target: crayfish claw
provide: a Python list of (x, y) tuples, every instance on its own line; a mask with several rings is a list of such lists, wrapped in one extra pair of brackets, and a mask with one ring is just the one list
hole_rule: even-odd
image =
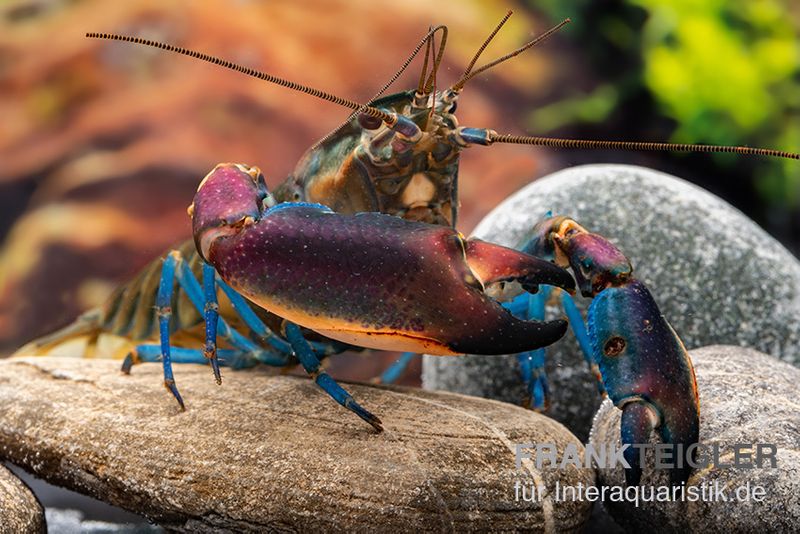
[(510, 354), (534, 350), (552, 344), (564, 336), (568, 327), (567, 321), (560, 319), (545, 322), (537, 321), (523, 321), (505, 313), (497, 313), (492, 328), (491, 332), (481, 331), (463, 331), (457, 340), (452, 341), (450, 345), (457, 353), (480, 354)]
[(558, 287), (574, 293), (575, 287), (575, 282), (571, 275), (564, 269), (548, 261), (505, 247), (477, 239), (470, 239), (465, 242), (465, 255), (470, 268), (484, 286), (509, 281), (518, 281), (525, 290), (532, 293), (538, 292), (538, 286), (544, 284)]
[[(486, 285), (515, 280), (529, 288), (544, 283), (570, 290), (576, 286), (571, 276), (563, 268), (508, 248), (476, 240), (468, 240), (451, 228), (415, 222), (377, 213), (339, 214), (319, 204), (285, 202), (264, 210), (263, 200), (267, 193), (262, 176), (241, 165), (220, 164), (203, 181), (194, 197), (193, 230), (200, 254), (233, 289), (256, 304), (296, 324), (343, 343), (371, 348), (443, 355), (467, 353), (480, 354), (507, 354), (531, 350), (554, 342), (566, 333), (565, 321), (541, 323), (516, 319), (485, 291)], [(361, 416), (378, 429), (373, 418)]]
[[(623, 409), (622, 428), (623, 443), (648, 444), (651, 431), (655, 429), (662, 443), (671, 451), (672, 475), (673, 484), (687, 480), (690, 471), (685, 451), (699, 440), (699, 402), (693, 366), (683, 343), (661, 314), (651, 294), (641, 281), (629, 280), (624, 286), (605, 289), (593, 300), (589, 310), (589, 332), (595, 355), (609, 398), (619, 407)], [(630, 476), (635, 479), (636, 471), (635, 467)]]
[(658, 413), (645, 401), (639, 399), (626, 402), (622, 407), (621, 428), (621, 439), (623, 444), (628, 446), (623, 455), (629, 466), (625, 470), (626, 486), (639, 485), (642, 473), (640, 453), (635, 445), (648, 443), (652, 432), (660, 423)]

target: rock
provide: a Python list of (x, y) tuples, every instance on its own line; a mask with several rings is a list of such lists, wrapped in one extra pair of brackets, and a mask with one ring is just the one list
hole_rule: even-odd
[[(800, 524), (800, 415), (797, 396), (800, 370), (755, 350), (730, 346), (712, 346), (691, 351), (700, 395), (700, 443), (705, 447), (719, 446), (721, 463), (734, 463), (734, 444), (774, 445), (777, 449), (775, 468), (710, 468), (693, 471), (686, 487), (725, 488), (730, 502), (699, 500), (695, 502), (643, 502), (637, 507), (630, 503), (605, 501), (605, 505), (615, 520), (630, 531), (640, 531), (657, 525), (660, 532), (794, 532)], [(619, 424), (621, 411), (606, 400), (595, 417), (590, 441), (593, 445), (619, 443)], [(642, 481), (643, 487), (669, 484), (666, 472), (653, 471), (653, 459), (651, 454)], [(610, 486), (624, 486), (623, 468), (612, 469), (598, 469), (599, 483)], [(746, 488), (749, 483), (750, 500), (736, 500), (737, 488)], [(763, 502), (754, 501), (756, 485), (764, 488)], [(742, 489), (739, 495), (744, 499), (749, 493)], [(742, 462), (752, 463), (754, 456), (751, 452), (751, 458)]]
[(534, 502), (515, 502), (514, 482), (541, 484), (553, 491), (556, 484), (594, 484), (593, 469), (538, 469), (526, 462), (521, 473), (516, 471), (516, 443), (552, 443), (562, 452), (572, 443), (582, 452), (582, 444), (558, 422), (518, 407), (484, 399), (398, 387), (346, 386), (356, 398), (384, 421), (385, 431), (380, 434), (333, 402), (307, 378), (271, 375), (269, 368), (225, 373), (222, 387), (216, 386), (207, 366), (177, 365), (176, 378), (188, 407), (183, 414), (162, 386), (161, 366), (148, 363), (135, 367), (131, 376), (121, 375), (116, 361), (43, 357), (0, 360), (0, 455), (46, 479), (141, 514), (166, 527), (185, 531), (265, 530), (344, 531), (579, 530), (588, 518), (591, 502), (557, 502), (549, 496)]
[(0, 533), (13, 533), (24, 532), (28, 533), (45, 532), (44, 512), (40, 504), (29, 488), (10, 471), (0, 464)]
[[(681, 179), (640, 167), (620, 165), (594, 165), (571, 168), (536, 181), (502, 203), (479, 224), (473, 235), (508, 246), (518, 246), (527, 240), (531, 226), (551, 209), (554, 214), (569, 215), (591, 230), (606, 235), (632, 260), (636, 275), (648, 285), (663, 312), (689, 348), (718, 344), (751, 346), (796, 365), (800, 363), (800, 264), (795, 257), (743, 214), (719, 198)], [(423, 365), (424, 388), (446, 390), (518, 403), (524, 394), (515, 357), (485, 357), (439, 358), (426, 356)], [(548, 351), (547, 366), (553, 401), (548, 415), (560, 421), (584, 440), (601, 399), (571, 332)], [(589, 301), (577, 297), (576, 301), (585, 314)], [(554, 316), (561, 311), (553, 308), (548, 312)]]

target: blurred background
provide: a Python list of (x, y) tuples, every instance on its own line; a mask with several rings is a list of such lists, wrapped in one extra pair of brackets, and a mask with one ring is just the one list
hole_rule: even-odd
[[(65, 0), (7, 0), (0, 2), (0, 351), (6, 355), (30, 339), (64, 325), (85, 309), (101, 304), (112, 289), (190, 233), (185, 210), (201, 177), (218, 162), (229, 161), (258, 165), (274, 186), (289, 173), (306, 148), (348, 116), (348, 110), (188, 58), (128, 44), (84, 39), (86, 31), (117, 32), (160, 40), (214, 54), (359, 101), (366, 101), (395, 71), (431, 24), (448, 24), (450, 32), (440, 83), (454, 82), (486, 35), (509, 8), (516, 12), (485, 54), (487, 61), (510, 50), (567, 16), (574, 21), (549, 41), (469, 83), (458, 106), (461, 124), (491, 127), (501, 132), (588, 138), (754, 145), (800, 151), (800, 3), (793, 0), (464, 1), (382, 3), (367, 0), (270, 2), (213, 0), (208, 2)], [(800, 162), (724, 156), (553, 150), (514, 146), (469, 149), (462, 157), (460, 180), (462, 211), (459, 229), (466, 233), (503, 198), (531, 181), (562, 167), (591, 162), (627, 162), (659, 169), (695, 182), (733, 203), (797, 254), (800, 249)], [(376, 375), (384, 363), (374, 358), (342, 370), (341, 377), (363, 379)], [(418, 61), (394, 87), (398, 91), (413, 86), (420, 67)]]

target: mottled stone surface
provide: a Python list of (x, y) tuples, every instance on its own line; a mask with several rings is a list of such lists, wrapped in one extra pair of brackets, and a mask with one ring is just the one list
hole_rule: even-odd
[(0, 465), (0, 534), (45, 532), (44, 514), (41, 506), (36, 498), (25, 484), (6, 468)]
[[(583, 447), (562, 425), (550, 419), (515, 406), (484, 399), (405, 388), (346, 385), (358, 401), (384, 420), (385, 431), (378, 435), (371, 427), (333, 402), (308, 379), (270, 374), (267, 369), (225, 373), (223, 385), (218, 388), (206, 366), (179, 365), (175, 375), (188, 406), (183, 414), (162, 386), (161, 365), (145, 364), (135, 367), (132, 376), (121, 375), (116, 361), (43, 357), (0, 360), (0, 455), (46, 479), (142, 514), (169, 528), (187, 531), (299, 530), (310, 531), (451, 531), (520, 530), (577, 531), (588, 521), (591, 502), (556, 502), (551, 495), (557, 481), (563, 485), (592, 484), (596, 478), (592, 469), (538, 469), (529, 461), (516, 471), (516, 443), (554, 443), (561, 453), (570, 443)], [(546, 486), (548, 495), (533, 502), (515, 501), (514, 482)]]
[[(636, 275), (648, 285), (662, 311), (689, 348), (718, 344), (750, 346), (789, 362), (800, 364), (800, 261), (743, 214), (719, 198), (683, 180), (644, 168), (619, 165), (593, 165), (570, 168), (534, 182), (499, 205), (475, 230), (475, 236), (509, 246), (518, 246), (529, 237), (529, 229), (548, 212), (572, 216), (587, 228), (607, 236), (632, 260)], [(454, 391), (517, 403), (524, 395), (515, 358), (470, 356), (461, 358), (424, 357), (423, 382), (426, 388)], [(547, 367), (553, 400), (549, 415), (567, 425), (578, 437), (585, 438), (600, 399), (573, 336), (569, 334), (548, 351)], [(576, 301), (585, 313), (589, 301), (577, 297)], [(561, 312), (555, 308), (549, 309), (551, 316)]]
[[(771, 444), (777, 447), (776, 468), (708, 468), (695, 470), (690, 477), (687, 486), (725, 489), (728, 502), (704, 500), (693, 502), (641, 502), (638, 508), (629, 503), (605, 502), (605, 506), (615, 520), (633, 533), (657, 526), (659, 532), (796, 532), (800, 522), (800, 405), (797, 398), (800, 370), (752, 349), (728, 346), (712, 346), (691, 351), (700, 395), (700, 443), (704, 446), (719, 446), (721, 463), (734, 464), (734, 444)], [(619, 443), (621, 411), (606, 400), (597, 413), (591, 435), (591, 444)], [(643, 486), (668, 484), (667, 472), (653, 470), (653, 458), (651, 454), (642, 479)], [(613, 469), (598, 469), (599, 482), (609, 486), (624, 485), (623, 468)], [(750, 500), (736, 499), (736, 490), (750, 484)], [(764, 487), (763, 502), (756, 502), (752, 497), (755, 486)], [(742, 456), (739, 463), (752, 463), (755, 456), (751, 453), (749, 461)], [(743, 498), (749, 493), (742, 489), (739, 494)]]

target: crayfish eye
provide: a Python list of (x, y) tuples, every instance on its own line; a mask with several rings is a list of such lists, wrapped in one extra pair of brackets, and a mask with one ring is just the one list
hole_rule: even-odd
[(582, 276), (587, 279), (591, 277), (592, 271), (593, 266), (591, 260), (587, 259), (584, 259), (580, 262), (579, 266)]

